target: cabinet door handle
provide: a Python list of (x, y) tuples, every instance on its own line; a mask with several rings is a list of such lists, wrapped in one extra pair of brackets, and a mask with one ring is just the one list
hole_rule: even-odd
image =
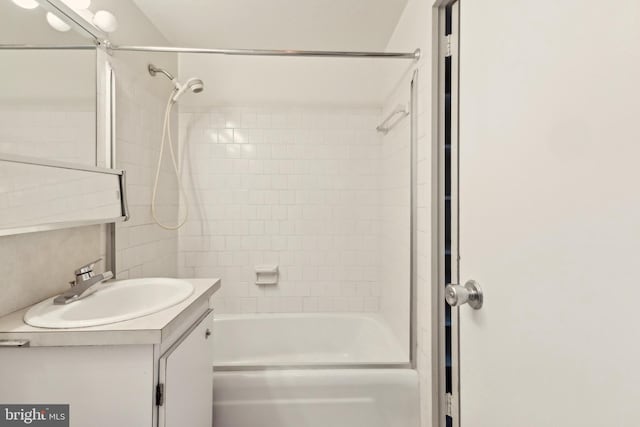
[(207, 328), (205, 332), (205, 339), (208, 339), (211, 334), (212, 334), (211, 330)]

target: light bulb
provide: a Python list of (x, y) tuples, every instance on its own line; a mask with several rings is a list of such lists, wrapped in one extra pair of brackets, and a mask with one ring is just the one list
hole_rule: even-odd
[(88, 9), (91, 3), (91, 0), (62, 0), (66, 5), (75, 10), (77, 10)]
[(71, 28), (69, 25), (54, 14), (50, 12), (47, 12), (46, 17), (47, 21), (51, 27), (58, 31), (63, 32), (69, 31)]
[(118, 26), (117, 20), (115, 16), (111, 12), (102, 10), (96, 12), (93, 18), (93, 24), (104, 32), (111, 33), (117, 30)]
[(38, 7), (39, 5), (37, 1), (33, 0), (12, 0), (13, 3), (18, 6), (25, 9), (34, 9)]

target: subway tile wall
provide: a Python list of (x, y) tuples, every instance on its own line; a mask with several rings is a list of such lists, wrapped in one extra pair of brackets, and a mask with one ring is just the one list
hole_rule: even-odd
[[(381, 140), (375, 129), (381, 116), (378, 109), (327, 109), (299, 108), (277, 109), (241, 108), (214, 108), (180, 113), (180, 140), (183, 145), (183, 173), (191, 218), (179, 234), (179, 273), (181, 277), (221, 277), (225, 286), (214, 296), (217, 313), (254, 312), (377, 312), (380, 306), (379, 265), (380, 182)], [(256, 286), (254, 266), (276, 263), (281, 271), (278, 285)]]

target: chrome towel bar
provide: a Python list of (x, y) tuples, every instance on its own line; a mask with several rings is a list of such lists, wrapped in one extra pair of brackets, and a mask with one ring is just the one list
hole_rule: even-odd
[(389, 131), (395, 127), (401, 120), (410, 114), (410, 113), (407, 107), (403, 105), (398, 105), (386, 118), (381, 124), (376, 127), (376, 130), (386, 135)]

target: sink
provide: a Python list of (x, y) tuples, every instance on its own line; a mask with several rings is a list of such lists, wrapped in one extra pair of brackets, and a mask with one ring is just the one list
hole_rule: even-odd
[(30, 308), (24, 315), (24, 322), (32, 326), (46, 328), (79, 328), (109, 324), (132, 319), (155, 313), (184, 301), (192, 294), (194, 289), (192, 284), (184, 280), (165, 278), (144, 278), (109, 282), (97, 285), (100, 289), (83, 299), (64, 305), (53, 305), (54, 297), (41, 302)]

